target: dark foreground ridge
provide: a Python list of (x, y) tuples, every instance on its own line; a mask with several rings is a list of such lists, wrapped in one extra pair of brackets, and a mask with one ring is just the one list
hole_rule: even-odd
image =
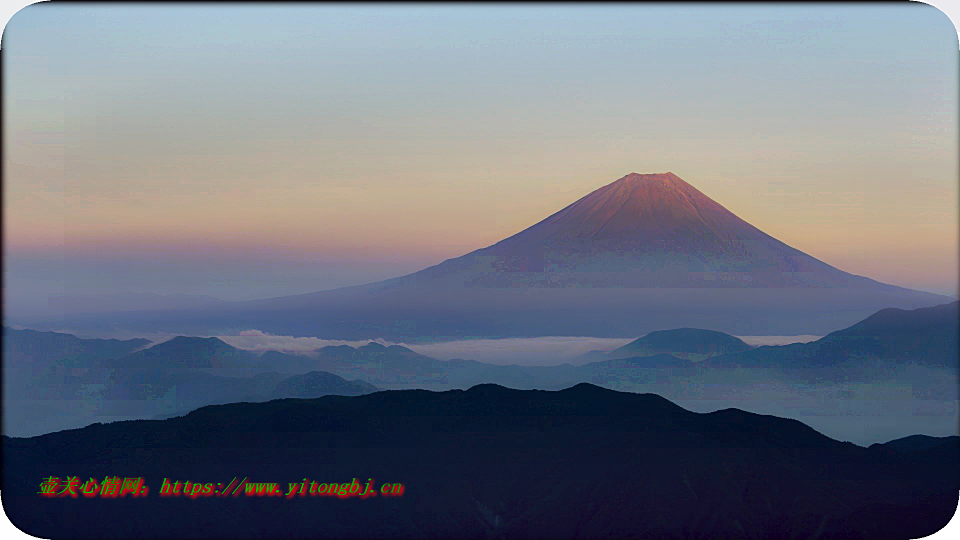
[[(419, 390), (387, 391), (355, 397), (336, 396), (208, 406), (180, 418), (102, 424), (25, 439), (3, 437), (3, 506), (11, 521), (26, 533), (43, 538), (628, 538), (922, 538), (942, 528), (954, 514), (960, 488), (960, 443), (954, 438), (866, 448), (826, 437), (800, 422), (728, 409), (708, 414), (692, 413), (656, 395), (621, 393), (584, 383), (561, 391), (513, 390), (490, 384), (443, 392)], [(257, 482), (342, 482), (354, 479), (404, 483), (404, 497), (351, 498), (158, 498), (163, 477), (215, 483), (246, 476)], [(49, 476), (142, 477), (153, 492), (146, 498), (100, 499), (41, 498), (37, 493), (41, 479)]]

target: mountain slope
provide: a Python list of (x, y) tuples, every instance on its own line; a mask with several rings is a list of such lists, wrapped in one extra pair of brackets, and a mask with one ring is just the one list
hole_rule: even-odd
[(956, 367), (960, 353), (960, 301), (947, 304), (908, 311), (894, 308), (885, 309), (848, 328), (831, 333), (819, 340), (824, 343), (841, 344), (850, 348), (857, 347), (862, 353), (877, 356), (893, 356), (920, 360), (924, 363), (946, 367)]
[(209, 338), (179, 336), (104, 364), (108, 367), (127, 368), (152, 368), (156, 369), (187, 368), (195, 369), (204, 368), (239, 367), (249, 365), (256, 356), (248, 352), (237, 349), (217, 338)]
[(76, 364), (97, 362), (118, 358), (150, 344), (150, 340), (142, 339), (119, 340), (115, 339), (85, 339), (69, 334), (53, 332), (40, 332), (28, 329), (19, 330), (3, 326), (3, 356), (4, 368), (49, 366), (54, 363), (64, 363)]
[(336, 375), (320, 371), (312, 371), (305, 374), (291, 376), (277, 383), (270, 393), (270, 399), (291, 398), (315, 398), (330, 394), (343, 395), (347, 396), (360, 395), (378, 391), (377, 387), (360, 380), (349, 381)]
[(542, 221), (498, 243), (397, 280), (387, 280), (384, 286), (548, 287), (842, 287), (896, 289), (891, 286), (843, 272), (781, 242), (750, 225), (672, 173), (659, 174), (630, 174), (593, 192)]
[(710, 367), (784, 367), (799, 368), (835, 365), (855, 358), (875, 358), (894, 359), (903, 363), (911, 362), (931, 367), (957, 369), (960, 365), (960, 301), (947, 304), (912, 310), (884, 309), (847, 328), (833, 332), (816, 341), (779, 346), (765, 346), (743, 352), (718, 356), (706, 361)]
[(903, 453), (919, 452), (939, 447), (945, 444), (960, 445), (960, 436), (934, 437), (923, 435), (913, 435), (886, 442), (882, 445), (888, 448)]
[[(960, 484), (958, 444), (943, 445), (912, 455), (877, 447), (864, 448), (830, 439), (799, 422), (730, 409), (708, 414), (691, 413), (658, 396), (621, 393), (583, 384), (558, 392), (512, 390), (485, 384), (461, 392), (391, 391), (356, 397), (330, 396), (312, 400), (282, 400), (206, 407), (174, 420), (114, 423), (27, 439), (4, 438), (3, 506), (13, 522), (33, 536), (156, 538), (195, 537), (466, 538), (488, 537), (507, 538), (878, 538), (919, 538), (938, 530), (953, 516)], [(217, 497), (211, 498), (157, 497), (163, 479), (227, 484), (235, 477), (255, 482), (279, 482), (286, 492), (290, 481), (342, 482), (403, 483), (404, 496), (330, 501), (309, 496), (288, 498)], [(120, 499), (107, 505), (38, 498), (38, 483), (50, 474), (102, 478), (109, 475), (142, 476), (150, 489), (148, 500)], [(878, 513), (885, 528), (876, 531)]]
[(372, 342), (356, 348), (345, 345), (324, 347), (318, 351), (320, 366), (351, 379), (358, 379), (375, 384), (389, 383), (396, 384), (442, 384), (447, 382), (444, 374), (448, 367), (446, 362), (419, 354), (407, 348), (395, 345), (387, 346)]

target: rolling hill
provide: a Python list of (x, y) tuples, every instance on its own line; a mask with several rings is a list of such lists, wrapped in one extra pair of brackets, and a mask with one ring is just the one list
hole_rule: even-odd
[(626, 358), (640, 356), (652, 356), (658, 354), (670, 354), (676, 357), (696, 361), (724, 354), (737, 353), (752, 349), (752, 347), (736, 337), (716, 331), (687, 328), (670, 330), (656, 331), (605, 354), (607, 358)]

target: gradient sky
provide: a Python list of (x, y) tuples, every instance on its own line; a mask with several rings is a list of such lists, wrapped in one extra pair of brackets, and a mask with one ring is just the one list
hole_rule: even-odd
[(237, 299), (309, 292), (400, 275), (497, 242), (629, 172), (673, 172), (727, 208), (778, 239), (849, 272), (912, 288), (956, 295), (958, 270), (958, 40), (947, 16), (929, 5), (890, 5), (488, 6), (184, 5), (31, 5), (14, 16), (4, 31), (4, 282), (8, 298), (126, 291), (201, 294)]

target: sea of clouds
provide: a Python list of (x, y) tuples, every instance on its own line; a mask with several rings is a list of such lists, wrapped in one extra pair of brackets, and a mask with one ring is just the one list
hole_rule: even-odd
[[(292, 354), (308, 354), (327, 346), (346, 345), (357, 347), (373, 342), (385, 345), (401, 345), (421, 354), (443, 360), (458, 359), (469, 359), (493, 364), (552, 365), (568, 362), (581, 363), (586, 361), (578, 357), (592, 351), (610, 351), (629, 343), (634, 338), (614, 338), (554, 336), (530, 338), (475, 339), (425, 343), (392, 342), (380, 339), (357, 341), (320, 339), (315, 337), (299, 337), (275, 335), (252, 329), (243, 331), (236, 335), (222, 335), (217, 337), (236, 348), (258, 352), (277, 351)], [(812, 341), (820, 336), (745, 336), (740, 338), (752, 345), (773, 345)]]
[[(256, 352), (276, 351), (292, 354), (308, 355), (324, 347), (343, 345), (358, 347), (374, 342), (387, 346), (400, 345), (427, 356), (443, 360), (466, 359), (501, 365), (555, 365), (564, 363), (581, 364), (596, 359), (585, 359), (581, 356), (592, 351), (610, 351), (631, 342), (634, 338), (606, 338), (583, 336), (553, 336), (529, 338), (474, 339), (435, 342), (421, 342), (415, 343), (395, 342), (382, 339), (364, 340), (333, 340), (314, 337), (299, 337), (276, 335), (250, 328), (235, 334), (202, 337), (216, 337), (236, 348)], [(115, 331), (91, 334), (64, 328), (55, 331), (87, 337), (126, 339), (140, 337), (151, 341), (147, 348), (176, 337), (178, 334), (165, 333), (119, 332)], [(813, 341), (822, 337), (813, 335), (791, 336), (737, 336), (747, 343), (754, 346), (777, 345)]]

